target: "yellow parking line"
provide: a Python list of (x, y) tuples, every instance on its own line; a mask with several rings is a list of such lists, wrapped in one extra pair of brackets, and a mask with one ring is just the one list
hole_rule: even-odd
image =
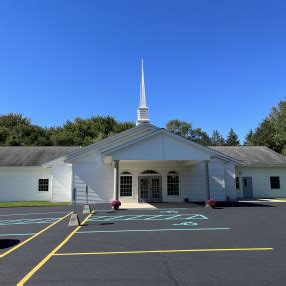
[(53, 255), (58, 256), (70, 256), (89, 255), (106, 255), (127, 254), (137, 254), (158, 253), (178, 253), (199, 252), (217, 252), (238, 251), (269, 251), (274, 249), (272, 248), (216, 248), (214, 249), (196, 249), (176, 250), (155, 250), (135, 251), (129, 251), (109, 252), (96, 252), (76, 253), (58, 253)]
[(6, 256), (16, 250), (30, 241), (37, 237), (41, 234), (46, 231), (66, 218), (71, 215), (72, 212), (69, 213), (53, 223), (43, 229), (27, 239), (17, 245), (9, 250), (0, 255), (0, 258), (2, 258)]
[(94, 211), (92, 211), (85, 219), (80, 226), (76, 227), (59, 245), (55, 248), (41, 261), (26, 275), (22, 278), (20, 282), (17, 283), (17, 286), (21, 286), (25, 284), (43, 265), (60, 249), (64, 246), (79, 229), (86, 223), (89, 218), (93, 215)]

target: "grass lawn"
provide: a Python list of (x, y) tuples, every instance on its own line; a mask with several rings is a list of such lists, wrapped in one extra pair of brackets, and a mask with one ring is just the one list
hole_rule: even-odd
[(273, 198), (274, 200), (285, 201), (286, 203), (286, 198)]
[(63, 206), (70, 205), (70, 203), (66, 202), (59, 202), (55, 203), (47, 201), (16, 201), (14, 202), (0, 202), (0, 208), (11, 207), (35, 207), (58, 206)]

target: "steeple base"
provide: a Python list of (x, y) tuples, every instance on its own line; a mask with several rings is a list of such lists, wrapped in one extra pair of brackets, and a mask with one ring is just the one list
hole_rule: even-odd
[(148, 123), (150, 122), (148, 112), (148, 108), (146, 107), (139, 107), (137, 111), (137, 121), (136, 125), (138, 125), (142, 123)]

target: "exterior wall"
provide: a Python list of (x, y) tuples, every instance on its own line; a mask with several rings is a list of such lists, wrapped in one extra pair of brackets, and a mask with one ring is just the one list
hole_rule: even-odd
[[(236, 176), (239, 176), (240, 180), (240, 189), (237, 190), (238, 197), (243, 199), (243, 194), (242, 177), (252, 177), (253, 191), (253, 196), (256, 198), (271, 198), (286, 197), (286, 167), (240, 167), (236, 169)], [(271, 189), (270, 184), (270, 176), (280, 176), (280, 189)]]
[[(37, 201), (49, 201), (51, 198), (52, 182), (51, 169), (47, 168), (39, 167), (0, 167), (0, 201), (30, 201), (28, 200)], [(38, 179), (49, 179), (49, 192), (38, 192)]]
[(224, 176), (225, 171), (224, 164), (220, 160), (212, 159), (209, 163), (209, 178), (210, 198), (212, 199), (220, 201), (224, 201), (226, 199), (225, 188), (225, 183)]
[(114, 197), (114, 169), (111, 165), (103, 163), (101, 155), (97, 153), (92, 153), (78, 160), (73, 163), (73, 188), (77, 188), (77, 203), (85, 203), (86, 197), (85, 191), (86, 189), (86, 185), (88, 185), (89, 191), (89, 199), (90, 203), (96, 203), (111, 202)]
[(68, 164), (62, 164), (60, 165), (56, 165), (52, 166), (52, 193), (51, 200), (54, 202), (69, 202), (71, 201), (72, 189), (72, 165)]
[(235, 164), (233, 163), (225, 163), (224, 166), (225, 170), (224, 170), (225, 188), (225, 193), (226, 199), (235, 200), (237, 199), (237, 195), (235, 183)]
[[(98, 142), (83, 148), (84, 152), (80, 155), (79, 155), (77, 160), (82, 160), (80, 159), (86, 160), (86, 159), (88, 155), (93, 156), (94, 154), (98, 154), (109, 149), (116, 147), (120, 145), (125, 144), (136, 139), (154, 132), (155, 131), (159, 129), (159, 128), (150, 125), (144, 124), (144, 126), (142, 125), (136, 127), (114, 135), (110, 137)], [(79, 150), (78, 153), (82, 152), (82, 150)], [(74, 162), (73, 158), (70, 162)]]
[(197, 161), (208, 160), (210, 159), (210, 154), (206, 151), (201, 149), (196, 146), (191, 146), (190, 142), (186, 142), (182, 139), (174, 138), (173, 136), (165, 134), (157, 134), (156, 136), (152, 136), (134, 144), (127, 146), (119, 150), (112, 153), (114, 160), (156, 160), (160, 161), (165, 160), (193, 160)]
[[(132, 197), (120, 197), (121, 202), (138, 202), (138, 176), (145, 176), (141, 174), (144, 170), (153, 170), (157, 171), (159, 175), (162, 179), (162, 198), (163, 202), (183, 202), (186, 197), (191, 201), (201, 201), (205, 200), (206, 194), (206, 180), (204, 170), (204, 165), (200, 163), (194, 164), (189, 166), (185, 166), (185, 162), (155, 162), (137, 161), (131, 162), (121, 161), (119, 166), (119, 170), (120, 174), (126, 171), (130, 172), (132, 175)], [(167, 175), (169, 171), (176, 171), (179, 176), (179, 188), (180, 196), (167, 196)]]
[(189, 201), (197, 202), (200, 201), (205, 201), (206, 199), (207, 194), (206, 175), (204, 163), (196, 163), (198, 164), (191, 165), (184, 168), (182, 172), (182, 196), (185, 197), (189, 198)]

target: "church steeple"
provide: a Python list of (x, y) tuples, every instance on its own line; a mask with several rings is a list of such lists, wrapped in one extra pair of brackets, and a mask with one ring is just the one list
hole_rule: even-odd
[(137, 110), (137, 121), (136, 125), (138, 125), (142, 123), (149, 123), (148, 107), (146, 105), (145, 86), (144, 77), (144, 73), (143, 60), (142, 58), (141, 69), (141, 75), (140, 94), (140, 101), (139, 106)]

